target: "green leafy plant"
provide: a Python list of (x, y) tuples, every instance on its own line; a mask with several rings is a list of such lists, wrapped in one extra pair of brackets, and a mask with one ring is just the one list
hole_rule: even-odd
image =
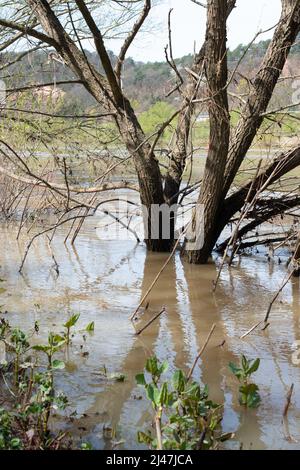
[(20, 439), (14, 435), (12, 424), (13, 420), (11, 414), (4, 409), (0, 407), (0, 450), (19, 450), (23, 447)]
[(90, 332), (94, 332), (95, 326), (94, 322), (92, 322), (88, 324), (86, 328), (86, 331), (92, 333)]
[(152, 357), (147, 360), (144, 373), (138, 374), (136, 378), (137, 384), (145, 388), (147, 399), (152, 403), (155, 415), (156, 438), (152, 433), (152, 429), (146, 432), (138, 431), (138, 441), (154, 449), (183, 450), (217, 449), (220, 443), (230, 438), (232, 434), (221, 435), (221, 425), (223, 408), (209, 399), (207, 386), (202, 388), (198, 383), (190, 380), (182, 370), (176, 370), (169, 381), (163, 381), (162, 376), (168, 369), (168, 362), (160, 363), (156, 357)]
[(88, 451), (93, 449), (91, 444), (88, 442), (83, 442), (81, 445), (81, 450), (83, 450)]
[(69, 345), (71, 340), (71, 330), (77, 323), (80, 317), (80, 314), (74, 314), (69, 318), (67, 322), (63, 325), (66, 330), (64, 333), (66, 341), (66, 344)]
[(22, 354), (23, 354), (28, 350), (29, 346), (29, 344), (28, 339), (26, 334), (18, 328), (12, 330), (10, 338), (11, 343), (11, 347), (14, 349), (15, 355), (14, 365), (15, 377), (15, 384), (18, 384), (19, 374), (20, 358)]
[(65, 368), (65, 363), (60, 358), (67, 342), (67, 336), (49, 332), (46, 344), (30, 344), (30, 338), (37, 334), (35, 324), (31, 334), (27, 334), (18, 328), (12, 328), (6, 320), (0, 318), (0, 341), (5, 345), (5, 359), (0, 363), (1, 377), (2, 408), (0, 408), (0, 449), (50, 449), (65, 448), (71, 445), (65, 440), (66, 434), (60, 431), (56, 436), (52, 434), (50, 428), (50, 421), (52, 414), (58, 410), (64, 411), (69, 403), (66, 394), (56, 390), (54, 378), (59, 371)]
[(239, 403), (243, 406), (250, 408), (256, 408), (260, 405), (261, 400), (260, 396), (258, 392), (259, 388), (255, 383), (251, 383), (250, 379), (253, 373), (254, 373), (258, 370), (260, 363), (260, 359), (252, 360), (248, 360), (243, 354), (239, 366), (233, 363), (229, 363), (229, 367), (231, 371), (235, 376), (241, 384), (239, 388)]
[[(76, 325), (77, 324), (80, 317), (80, 314), (73, 314), (68, 320), (67, 322), (63, 324), (64, 329), (65, 329), (62, 334), (65, 339), (66, 344), (68, 347), (71, 343), (71, 338), (74, 337), (75, 333), (76, 332), (72, 332), (72, 330)], [(89, 333), (93, 333), (95, 329), (95, 323), (91, 322), (85, 327), (84, 331), (88, 332)], [(84, 335), (84, 339), (85, 341), (85, 337)]]

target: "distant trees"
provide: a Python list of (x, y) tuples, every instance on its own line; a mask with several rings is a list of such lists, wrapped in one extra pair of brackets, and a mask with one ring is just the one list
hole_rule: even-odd
[[(140, 114), (139, 118), (143, 129), (146, 135), (150, 135), (154, 133), (160, 126), (162, 122), (166, 122), (170, 117), (175, 114), (176, 109), (171, 105), (166, 102), (162, 101), (158, 101), (153, 105), (146, 111)], [(172, 128), (167, 127), (160, 137), (164, 137), (164, 134), (168, 134), (170, 139), (172, 132)], [(176, 117), (173, 123), (173, 127), (176, 123)]]

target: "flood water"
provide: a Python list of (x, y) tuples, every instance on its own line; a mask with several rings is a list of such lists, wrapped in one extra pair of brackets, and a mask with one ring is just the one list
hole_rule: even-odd
[[(116, 428), (116, 441), (125, 440), (119, 448), (138, 449), (136, 433), (149, 427), (152, 414), (151, 406), (144, 398), (143, 391), (135, 385), (135, 375), (142, 371), (147, 357), (152, 354), (170, 362), (171, 371), (177, 366), (188, 370), (214, 322), (217, 328), (195, 372), (195, 377), (209, 386), (211, 397), (218, 402), (225, 404), (223, 426), (224, 432), (233, 431), (237, 436), (227, 446), (237, 449), (242, 445), (244, 449), (300, 449), (300, 367), (292, 363), (293, 342), (300, 339), (300, 299), (299, 280), (294, 279), (285, 289), (272, 310), (269, 327), (265, 332), (258, 328), (243, 340), (239, 338), (264, 317), (270, 301), (286, 275), (286, 264), (268, 263), (265, 256), (244, 257), (230, 270), (224, 268), (216, 294), (212, 293), (212, 283), (217, 273), (217, 265), (193, 266), (183, 264), (178, 254), (170, 263), (149, 297), (150, 305), (143, 317), (144, 322), (165, 306), (167, 311), (140, 336), (136, 337), (129, 319), (168, 255), (146, 253), (144, 246), (131, 241), (118, 241), (100, 240), (95, 229), (97, 221), (93, 218), (87, 220), (74, 248), (63, 243), (67, 229), (58, 230), (52, 244), (55, 257), (59, 265), (60, 275), (56, 275), (48, 245), (44, 238), (39, 238), (31, 249), (22, 276), (18, 272), (26, 241), (16, 242), (17, 226), (1, 224), (0, 239), (0, 275), (2, 279), (0, 295), (1, 315), (25, 330), (30, 330), (37, 319), (40, 323), (40, 334), (36, 341), (42, 342), (49, 330), (59, 332), (62, 325), (72, 313), (81, 313), (78, 330), (95, 321), (95, 332), (84, 342), (81, 333), (75, 337), (67, 361), (67, 369), (58, 373), (57, 383), (71, 398), (71, 411), (78, 411), (71, 423), (58, 418), (55, 425), (72, 431), (82, 441), (89, 442), (97, 449), (111, 448), (112, 442), (103, 430), (103, 426)], [(262, 365), (254, 378), (260, 389), (263, 404), (256, 410), (243, 411), (238, 403), (238, 383), (228, 369), (229, 361), (238, 361), (241, 353), (252, 359), (259, 357)], [(286, 439), (282, 421), (282, 415), (287, 393), (292, 383), (296, 385), (289, 413), (289, 430), (292, 440)], [(121, 372), (127, 376), (123, 383), (104, 381), (98, 373), (104, 365), (111, 372)]]

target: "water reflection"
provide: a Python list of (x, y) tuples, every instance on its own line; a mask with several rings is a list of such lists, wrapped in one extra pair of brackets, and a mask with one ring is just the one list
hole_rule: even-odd
[[(266, 262), (265, 256), (243, 258), (229, 270), (224, 268), (216, 294), (212, 293), (212, 282), (218, 271), (214, 264), (202, 267), (183, 264), (178, 256), (170, 263), (149, 296), (149, 308), (144, 313), (142, 321), (146, 321), (165, 305), (167, 312), (140, 336), (136, 337), (128, 319), (138, 304), (165, 260), (167, 255), (145, 253), (144, 248), (131, 242), (100, 242), (95, 233), (95, 220), (87, 221), (75, 248), (63, 244), (66, 232), (59, 230), (53, 242), (53, 251), (59, 263), (60, 277), (54, 273), (47, 243), (41, 239), (36, 242), (29, 257), (22, 277), (17, 272), (24, 246), (15, 241), (16, 228), (2, 226), (1, 234), (0, 277), (5, 279), (0, 303), (7, 311), (12, 323), (30, 329), (35, 319), (40, 321), (42, 338), (50, 328), (57, 332), (70, 313), (81, 312), (79, 329), (95, 320), (95, 332), (85, 344), (81, 334), (75, 339), (66, 372), (62, 372), (58, 382), (76, 402), (78, 416), (70, 426), (97, 448), (109, 448), (111, 441), (103, 436), (103, 425), (117, 427), (117, 438), (125, 438), (125, 448), (137, 448), (136, 432), (149, 424), (152, 409), (144, 399), (140, 399), (141, 391), (135, 384), (135, 375), (143, 369), (147, 357), (154, 353), (161, 359), (167, 359), (170, 364), (169, 375), (175, 367), (190, 368), (213, 323), (217, 323), (217, 328), (203, 357), (195, 371), (195, 377), (208, 384), (214, 400), (225, 403), (223, 431), (237, 431), (236, 440), (229, 445), (238, 448), (242, 442), (244, 448), (299, 448), (300, 444), (288, 442), (284, 437), (281, 421), (286, 394), (291, 384), (295, 383), (295, 393), (289, 415), (290, 433), (300, 441), (299, 421), (300, 415), (300, 370), (291, 361), (291, 345), (299, 337), (299, 279), (295, 279), (286, 288), (272, 311), (270, 328), (263, 332), (258, 329), (242, 341), (240, 336), (264, 318), (269, 302), (285, 276), (285, 266)], [(263, 400), (261, 407), (256, 411), (243, 412), (238, 405), (238, 384), (228, 369), (228, 361), (238, 361), (241, 352), (252, 358), (261, 357), (261, 370), (255, 375)], [(104, 364), (110, 372), (120, 371), (126, 375), (125, 383), (106, 383), (97, 373)], [(80, 345), (90, 355), (82, 357)]]

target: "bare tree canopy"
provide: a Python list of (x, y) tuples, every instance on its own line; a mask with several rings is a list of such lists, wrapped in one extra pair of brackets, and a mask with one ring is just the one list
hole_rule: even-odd
[[(165, 51), (167, 61), (172, 71), (173, 82), (166, 96), (176, 96), (177, 109), (150, 135), (146, 135), (132, 99), (128, 98), (123, 86), (124, 63), (131, 46), (147, 23), (148, 16), (153, 6), (151, 0), (125, 2), (114, 0), (90, 1), (80, 0), (70, 1), (24, 0), (17, 3), (8, 0), (1, 6), (0, 17), (1, 34), (0, 51), (10, 51), (13, 45), (18, 45), (19, 52), (14, 61), (22, 60), (23, 51), (48, 50), (49, 62), (63, 64), (71, 73), (69, 82), (84, 88), (96, 104), (96, 112), (90, 118), (112, 122), (126, 151), (125, 161), (132, 160), (137, 178), (141, 202), (147, 210), (145, 221), (147, 248), (153, 251), (171, 251), (174, 246), (176, 214), (170, 215), (171, 234), (168, 238), (163, 236), (162, 221), (153, 215), (151, 208), (165, 204), (171, 207), (179, 201), (183, 192), (192, 188), (183, 184), (183, 176), (193, 154), (193, 129), (198, 114), (207, 110), (209, 117), (209, 141), (203, 177), (195, 187), (199, 192), (197, 205), (203, 207), (203, 219), (199, 228), (196, 221), (198, 214), (195, 207), (188, 233), (192, 231), (195, 239), (203, 239), (203, 243), (192, 250), (188, 239), (184, 242), (183, 252), (185, 259), (192, 263), (206, 263), (215, 247), (224, 228), (241, 213), (246, 203), (252, 208), (247, 215), (248, 223), (237, 232), (238, 240), (262, 223), (299, 205), (299, 192), (294, 188), (276, 198), (266, 197), (266, 191), (299, 165), (299, 146), (283, 151), (258, 169), (244, 185), (237, 187), (237, 179), (248, 152), (266, 120), (276, 120), (276, 111), (270, 114), (269, 107), (275, 88), (279, 82), (291, 49), (300, 31), (300, 2), (296, 0), (282, 0), (282, 13), (264, 57), (254, 77), (245, 79), (249, 91), (238, 97), (232, 91), (232, 84), (239, 73), (239, 67), (248, 50), (231, 71), (228, 66), (227, 35), (227, 21), (234, 8), (238, 12), (238, 2), (231, 0), (208, 0), (199, 13), (207, 16), (205, 41), (188, 68), (179, 69), (173, 56), (172, 43), (172, 15), (169, 13), (169, 43)], [(63, 184), (52, 182), (29, 167), (19, 153), (2, 140), (0, 152), (9, 165), (0, 168), (2, 174), (26, 185), (43, 188), (66, 202), (67, 213), (81, 209), (87, 215), (97, 207), (97, 193), (121, 188), (138, 189), (127, 181), (116, 183), (104, 180), (111, 170), (105, 171), (103, 178), (97, 178), (102, 184), (86, 188), (74, 187), (68, 180), (66, 170)], [(166, 153), (167, 163), (162, 162), (159, 146), (160, 138), (168, 127), (173, 131)], [(117, 57), (113, 59), (105, 40), (115, 37), (124, 39)], [(28, 83), (10, 90), (11, 94), (47, 85), (42, 83)], [(99, 67), (90, 59), (87, 47), (92, 42), (98, 57)], [(14, 120), (12, 109), (3, 107), (2, 113)], [(233, 109), (238, 115), (237, 123), (232, 123)], [(91, 200), (82, 199), (82, 195), (92, 194)], [(152, 236), (155, 225), (160, 236)], [(18, 108), (19, 116), (27, 110)], [(84, 120), (90, 116), (81, 116)]]

